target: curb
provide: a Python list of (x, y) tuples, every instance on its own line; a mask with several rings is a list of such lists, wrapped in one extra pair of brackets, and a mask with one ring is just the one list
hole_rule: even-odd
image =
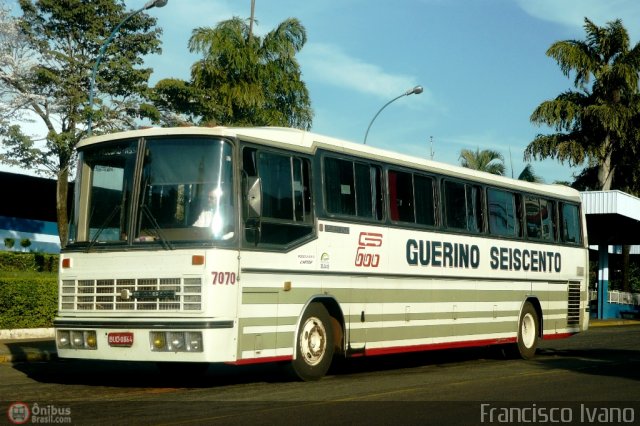
[(624, 325), (640, 325), (640, 320), (626, 320), (623, 319), (619, 320), (590, 320), (589, 324), (589, 328), (594, 327), (619, 326)]
[(35, 328), (33, 329), (22, 329), (0, 330), (0, 363), (33, 362), (44, 362), (54, 360), (58, 358), (54, 339), (54, 328)]
[(31, 339), (35, 339), (54, 338), (54, 328), (35, 328), (33, 329), (20, 329), (4, 330), (0, 330), (0, 341), (5, 340), (16, 340)]

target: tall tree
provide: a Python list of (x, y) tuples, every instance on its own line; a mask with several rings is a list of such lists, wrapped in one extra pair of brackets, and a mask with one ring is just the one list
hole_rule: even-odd
[(520, 180), (529, 182), (540, 183), (544, 182), (543, 178), (538, 175), (536, 175), (531, 164), (529, 163), (528, 163), (523, 170), (519, 175), (517, 179)]
[(462, 166), (476, 170), (498, 175), (504, 175), (505, 168), (503, 155), (497, 151), (491, 150), (480, 150), (478, 147), (475, 152), (467, 149), (462, 149), (459, 158)]
[[(86, 133), (85, 123), (91, 110), (88, 104), (90, 77), (101, 47), (115, 27), (133, 12), (125, 10), (124, 0), (18, 0), (23, 15), (15, 19), (7, 14), (1, 15), (0, 38), (11, 42), (0, 46), (0, 95), (3, 106), (0, 110), (0, 135), (5, 150), (0, 156), (1, 162), (57, 177), (57, 210), (59, 234), (63, 247), (67, 237), (67, 198), (69, 175), (74, 163), (76, 145)], [(143, 67), (143, 55), (160, 52), (159, 29), (155, 28), (156, 20), (141, 12), (124, 23), (105, 52), (96, 77), (93, 123), (95, 133), (133, 127), (135, 117), (146, 116), (152, 109), (142, 103), (151, 69)], [(47, 133), (42, 142), (30, 135), (26, 135), (17, 123), (24, 116), (33, 117), (45, 127)]]
[(555, 133), (537, 136), (525, 149), (525, 160), (555, 158), (572, 166), (584, 164), (597, 168), (597, 188), (607, 190), (615, 185), (614, 180), (624, 175), (622, 166), (630, 153), (636, 151), (638, 142), (636, 123), (640, 108), (638, 93), (638, 79), (640, 68), (640, 43), (631, 48), (628, 33), (619, 19), (611, 22), (601, 28), (585, 17), (586, 40), (566, 40), (553, 43), (546, 53), (557, 62), (566, 77), (574, 76), (574, 90), (569, 90), (559, 95), (554, 99), (543, 102), (536, 108), (531, 117), (533, 123), (546, 125), (555, 129)]
[(293, 18), (287, 19), (262, 38), (251, 33), (251, 24), (237, 17), (221, 22), (215, 28), (195, 28), (189, 42), (189, 50), (204, 56), (191, 66), (191, 80), (187, 82), (176, 79), (164, 79), (155, 86), (155, 104), (164, 114), (165, 120), (176, 121), (172, 113), (179, 113), (186, 121), (223, 125), (262, 125), (285, 126), (307, 129), (311, 127), (312, 113), (308, 91), (301, 77), (300, 68), (295, 56), (303, 47), (306, 42), (306, 31), (299, 21)]

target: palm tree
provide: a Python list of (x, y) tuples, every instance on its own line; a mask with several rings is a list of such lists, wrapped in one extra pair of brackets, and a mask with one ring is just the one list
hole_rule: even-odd
[(517, 179), (520, 180), (530, 182), (539, 183), (543, 183), (544, 179), (537, 175), (535, 173), (531, 164), (530, 163), (525, 166), (525, 167), (518, 177)]
[(170, 110), (199, 119), (202, 123), (225, 125), (265, 125), (286, 126), (309, 129), (312, 121), (312, 113), (308, 91), (305, 84), (301, 79), (301, 71), (295, 56), (306, 43), (306, 30), (296, 18), (287, 19), (262, 38), (252, 34), (253, 17), (248, 23), (237, 17), (219, 23), (216, 27), (195, 28), (189, 41), (189, 51), (202, 54), (202, 58), (192, 65), (190, 82), (173, 79), (162, 80), (155, 86), (155, 100), (160, 109)]
[(498, 175), (504, 175), (505, 168), (503, 155), (498, 152), (493, 150), (481, 150), (478, 148), (474, 151), (463, 149), (461, 150), (459, 159), (462, 166), (465, 167), (476, 170), (490, 173)]
[(585, 31), (587, 36), (585, 41), (569, 40), (555, 42), (547, 51), (547, 55), (555, 59), (566, 76), (574, 75), (574, 90), (569, 90), (559, 95), (555, 99), (542, 102), (530, 116), (533, 123), (547, 125), (555, 129), (556, 133), (537, 136), (525, 149), (525, 162), (533, 159), (556, 158), (562, 162), (567, 161), (571, 165), (578, 165), (587, 162), (588, 167), (597, 167), (598, 188), (606, 190), (611, 189), (617, 166), (622, 165), (626, 158), (636, 149), (637, 119), (640, 108), (638, 93), (638, 82), (640, 67), (640, 43), (631, 48), (628, 34), (620, 20), (609, 22), (605, 27), (599, 27), (585, 17)]

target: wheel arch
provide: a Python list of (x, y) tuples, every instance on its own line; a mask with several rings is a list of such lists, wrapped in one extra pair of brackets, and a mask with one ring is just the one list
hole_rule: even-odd
[(531, 304), (536, 311), (538, 319), (538, 337), (543, 338), (543, 313), (540, 301), (536, 296), (528, 296), (524, 301), (522, 305), (520, 310), (521, 312), (527, 302)]
[(297, 330), (299, 329), (302, 317), (309, 306), (313, 303), (321, 303), (327, 311), (331, 319), (334, 339), (334, 347), (337, 353), (343, 354), (345, 346), (345, 321), (343, 312), (337, 300), (332, 296), (323, 294), (311, 296), (300, 311), (295, 328), (293, 347), (294, 348), (293, 357), (295, 360), (298, 351), (296, 341)]

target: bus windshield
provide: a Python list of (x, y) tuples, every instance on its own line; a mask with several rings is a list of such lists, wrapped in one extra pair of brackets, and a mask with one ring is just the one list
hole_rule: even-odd
[[(156, 242), (167, 244), (172, 242), (191, 241), (228, 240), (235, 236), (232, 154), (232, 145), (223, 139), (174, 137), (153, 139), (119, 141), (108, 145), (90, 146), (80, 152), (80, 164), (78, 182), (80, 189), (75, 211), (85, 214), (75, 218), (71, 231), (71, 243), (87, 242), (103, 244), (146, 244)], [(86, 209), (78, 208), (78, 202), (87, 205)]]

